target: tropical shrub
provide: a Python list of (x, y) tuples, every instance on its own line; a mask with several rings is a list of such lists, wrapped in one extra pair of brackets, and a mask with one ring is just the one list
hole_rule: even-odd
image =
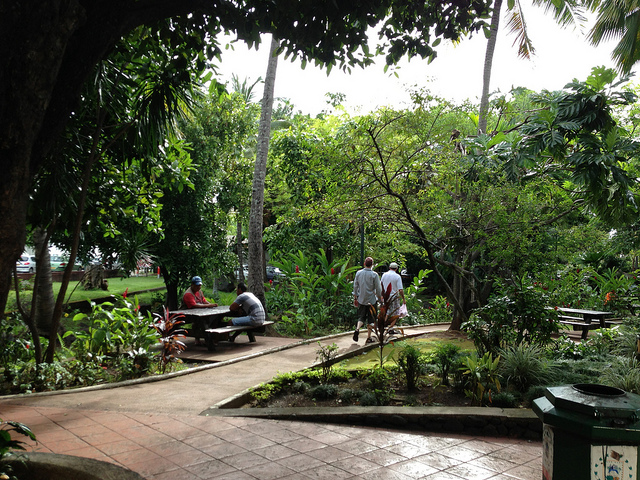
[(155, 319), (153, 326), (159, 337), (162, 347), (159, 357), (162, 372), (164, 373), (168, 365), (171, 363), (180, 361), (177, 357), (186, 347), (184, 343), (178, 339), (185, 338), (186, 331), (182, 327), (185, 322), (181, 319), (185, 315), (177, 314), (170, 314), (169, 310), (164, 307), (162, 315), (158, 314), (154, 314)]
[(634, 357), (630, 358), (618, 357), (612, 362), (610, 367), (605, 369), (599, 378), (599, 382), (605, 385), (622, 389), (627, 392), (638, 394), (640, 393), (640, 362)]
[(433, 362), (438, 366), (442, 385), (450, 385), (449, 377), (449, 373), (457, 363), (460, 357), (460, 346), (449, 343), (440, 343), (435, 347), (433, 354)]
[(496, 294), (490, 297), (486, 305), (476, 310), (469, 320), (460, 326), (473, 341), (479, 356), (488, 352), (494, 355), (509, 345), (518, 345), (522, 343), (544, 345), (550, 341), (552, 334), (558, 331), (557, 314), (555, 310), (549, 308), (549, 297), (544, 287), (525, 276), (514, 280), (510, 284), (496, 281)]
[(416, 388), (419, 377), (424, 373), (424, 368), (426, 364), (426, 358), (419, 348), (406, 342), (401, 342), (399, 345), (399, 351), (397, 355), (396, 362), (398, 366), (402, 371), (404, 373), (408, 390), (413, 392)]
[(464, 391), (466, 396), (471, 399), (472, 404), (481, 405), (485, 399), (490, 403), (492, 402), (491, 394), (501, 392), (501, 385), (499, 377), (499, 368), (500, 356), (494, 359), (491, 353), (486, 352), (481, 358), (474, 355), (463, 358), (463, 366), (460, 367), (463, 377), (465, 387)]
[(282, 316), (282, 320), (279, 324), (280, 328), (285, 328), (285, 334), (311, 336), (326, 332), (342, 331), (353, 323), (352, 288), (350, 277), (358, 267), (348, 267), (348, 261), (335, 260), (330, 263), (323, 249), (312, 258), (301, 253), (280, 255), (280, 259), (270, 262), (284, 273), (284, 277), (277, 283), (270, 285), (265, 294), (271, 312)]
[(426, 311), (426, 323), (450, 323), (452, 319), (452, 308), (445, 296), (436, 296), (431, 303), (430, 307)]
[(536, 345), (524, 344), (507, 347), (501, 351), (500, 373), (506, 381), (507, 386), (513, 388), (518, 392), (525, 393), (532, 385), (543, 385), (547, 383), (550, 378), (549, 370), (547, 362), (544, 356), (543, 349)]
[[(11, 433), (22, 435), (33, 441), (36, 441), (36, 436), (30, 428), (20, 422), (10, 421), (6, 421), (0, 418), (0, 460), (11, 454), (13, 450), (25, 450), (24, 442), (15, 438)], [(11, 475), (12, 471), (9, 465), (0, 463), (0, 479), (7, 480), (19, 479)]]
[(157, 337), (151, 325), (150, 313), (146, 318), (139, 313), (139, 306), (136, 298), (134, 303), (129, 302), (126, 298), (120, 297), (117, 304), (112, 302), (106, 302), (99, 304), (91, 301), (91, 314), (77, 313), (73, 318), (73, 329), (64, 333), (63, 338), (74, 337), (70, 347), (77, 358), (89, 361), (100, 362), (106, 356), (120, 355), (130, 351), (146, 351), (157, 342)]

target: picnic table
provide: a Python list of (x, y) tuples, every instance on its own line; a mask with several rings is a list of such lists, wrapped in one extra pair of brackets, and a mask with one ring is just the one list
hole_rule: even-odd
[(244, 315), (241, 311), (236, 313), (231, 311), (229, 306), (217, 306), (214, 307), (186, 309), (171, 311), (171, 314), (179, 314), (184, 315), (184, 322), (193, 325), (188, 334), (197, 338), (204, 338), (207, 347), (209, 351), (215, 351), (216, 344), (220, 341), (226, 341), (234, 342), (236, 337), (241, 333), (246, 332), (250, 342), (256, 342), (254, 333), (259, 332), (264, 332), (266, 326), (274, 323), (270, 321), (266, 322), (259, 326), (246, 325), (240, 326), (222, 324), (225, 317), (232, 316)]
[(614, 324), (620, 322), (610, 318), (614, 313), (608, 312), (585, 309), (577, 309), (573, 308), (557, 307), (559, 323), (572, 326), (574, 331), (582, 330), (581, 338), (586, 339), (590, 329), (607, 328)]

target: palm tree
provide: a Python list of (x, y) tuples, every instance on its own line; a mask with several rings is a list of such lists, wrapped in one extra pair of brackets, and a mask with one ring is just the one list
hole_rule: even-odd
[[(492, 65), (499, 27), (503, 0), (495, 0), (494, 2), (483, 69), (483, 83), (478, 124), (478, 133), (486, 133), (489, 98), (489, 93)], [(509, 31), (517, 36), (514, 44), (518, 45), (518, 56), (528, 59), (536, 52), (529, 36), (525, 19), (523, 13), (521, 0), (508, 0), (507, 5), (508, 23)], [(584, 21), (583, 10), (580, 0), (532, 0), (533, 5), (545, 7), (545, 12), (551, 11), (557, 23), (564, 27), (570, 24), (579, 25)]]
[(630, 73), (633, 67), (640, 59), (640, 2), (636, 0), (613, 1), (609, 0), (587, 0), (587, 6), (593, 11), (597, 11), (598, 15), (596, 21), (589, 34), (589, 41), (596, 46), (605, 41), (616, 38), (620, 39), (619, 43), (613, 48), (612, 57), (623, 74)]

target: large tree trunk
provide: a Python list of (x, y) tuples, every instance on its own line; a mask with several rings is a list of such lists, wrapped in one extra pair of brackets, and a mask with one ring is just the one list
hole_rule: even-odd
[(35, 146), (40, 138), (43, 124), (49, 111), (56, 83), (59, 79), (60, 68), (69, 39), (77, 28), (80, 17), (78, 5), (72, 1), (41, 0), (36, 6), (33, 2), (3, 0), (0, 4), (0, 62), (0, 168), (2, 174), (0, 178), (0, 314), (5, 310), (8, 293), (11, 288), (10, 273), (25, 244), (25, 232), (27, 205), (31, 181), (38, 166), (37, 160), (32, 162)]
[(490, 30), (490, 36), (488, 40), (487, 45), (483, 70), (483, 82), (478, 124), (478, 134), (486, 133), (489, 98), (489, 93), (492, 65), (497, 38), (501, 12), (502, 0), (495, 0), (493, 8)]
[(174, 310), (178, 309), (181, 299), (178, 294), (178, 284), (174, 281), (172, 281), (168, 271), (165, 267), (161, 267), (161, 272), (165, 281), (166, 289), (166, 306), (168, 310)]
[(249, 283), (248, 287), (261, 301), (265, 306), (264, 283), (264, 272), (263, 243), (262, 239), (263, 229), (264, 188), (265, 182), (267, 158), (269, 149), (270, 130), (273, 102), (274, 89), (278, 58), (276, 52), (279, 45), (276, 39), (272, 38), (264, 90), (258, 136), (256, 160), (254, 170), (249, 228), (248, 258), (249, 262)]

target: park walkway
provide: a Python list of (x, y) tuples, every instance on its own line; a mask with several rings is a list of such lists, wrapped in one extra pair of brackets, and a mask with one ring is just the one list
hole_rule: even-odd
[[(239, 479), (399, 479), (458, 480), (462, 479), (525, 480), (541, 478), (541, 443), (514, 439), (419, 433), (364, 427), (253, 418), (205, 416), (200, 414), (211, 407), (258, 384), (269, 380), (279, 372), (298, 370), (314, 364), (318, 341), (302, 343), (291, 339), (260, 336), (255, 344), (249, 344), (244, 337), (239, 337), (236, 344), (211, 353), (202, 348), (190, 347), (184, 355), (216, 362), (194, 373), (169, 376), (161, 381), (133, 382), (114, 388), (90, 388), (70, 393), (5, 397), (0, 400), (0, 418), (24, 423), (32, 428), (39, 440), (30, 450), (80, 456), (111, 462), (137, 472), (145, 478), (154, 480)], [(337, 343), (340, 354), (357, 354), (364, 344), (364, 338), (357, 344), (347, 334), (321, 339), (322, 344)], [(443, 326), (429, 326), (411, 330), (411, 334), (427, 333)]]

